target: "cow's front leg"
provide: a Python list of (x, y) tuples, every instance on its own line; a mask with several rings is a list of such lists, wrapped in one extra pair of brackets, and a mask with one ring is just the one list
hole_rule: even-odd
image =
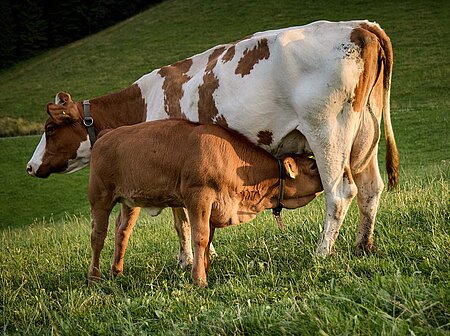
[(379, 171), (376, 152), (375, 153), (368, 164), (361, 173), (355, 175), (355, 182), (358, 188), (358, 193), (357, 197), (360, 216), (360, 225), (356, 240), (356, 249), (359, 251), (371, 252), (374, 248), (373, 241), (373, 234), (377, 211), (380, 198), (384, 185)]
[[(174, 224), (178, 237), (179, 242), (179, 246), (178, 261), (181, 267), (184, 268), (192, 264), (193, 260), (193, 256), (191, 246), (191, 226), (188, 217), (186, 209), (182, 208), (172, 208), (173, 213), (174, 217)], [(209, 256), (212, 257), (216, 255), (216, 252), (213, 245), (211, 243), (209, 250)]]
[(131, 208), (122, 203), (120, 213), (117, 218), (116, 222), (115, 239), (114, 253), (112, 262), (111, 267), (111, 271), (112, 275), (117, 276), (123, 272), (124, 257), (130, 236), (134, 227), (140, 212), (140, 208), (137, 207)]

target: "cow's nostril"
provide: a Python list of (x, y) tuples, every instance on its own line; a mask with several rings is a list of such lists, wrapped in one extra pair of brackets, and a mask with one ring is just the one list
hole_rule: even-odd
[(27, 173), (31, 175), (33, 170), (33, 169), (31, 165), (27, 165), (27, 168), (26, 169)]

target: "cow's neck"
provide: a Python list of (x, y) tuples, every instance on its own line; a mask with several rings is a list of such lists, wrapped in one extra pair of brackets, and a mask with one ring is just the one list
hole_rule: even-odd
[[(146, 103), (142, 96), (141, 91), (137, 84), (134, 84), (118, 92), (95, 98), (90, 100), (90, 108), (92, 116), (94, 120), (94, 126), (97, 134), (103, 129), (115, 128), (126, 125), (131, 125), (145, 121), (146, 117)], [(79, 103), (79, 107), (82, 111), (82, 103)]]

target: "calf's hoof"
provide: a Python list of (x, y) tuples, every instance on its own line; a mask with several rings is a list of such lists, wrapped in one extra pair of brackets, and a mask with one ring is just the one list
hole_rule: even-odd
[(207, 279), (197, 278), (193, 278), (193, 281), (194, 285), (195, 285), (202, 288), (206, 288), (208, 285), (207, 281), (205, 280)]
[(193, 264), (193, 257), (192, 253), (187, 253), (180, 251), (178, 257), (178, 262), (179, 264), (183, 269)]
[(115, 265), (111, 265), (111, 274), (114, 278), (115, 277), (119, 276), (123, 274), (123, 267), (119, 267)]
[(90, 268), (88, 274), (88, 284), (89, 286), (100, 281), (101, 279), (101, 274), (99, 269), (95, 267), (94, 268)]

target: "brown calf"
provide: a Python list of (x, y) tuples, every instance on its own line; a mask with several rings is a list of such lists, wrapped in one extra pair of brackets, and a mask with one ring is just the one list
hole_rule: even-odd
[(122, 220), (117, 222), (115, 248), (112, 269), (114, 275), (122, 273), (124, 253), (137, 211), (137, 207), (146, 208), (155, 216), (165, 207), (186, 207), (191, 222), (194, 253), (192, 276), (195, 283), (201, 286), (207, 286), (206, 275), (209, 265), (209, 248), (215, 228), (233, 225), (252, 220), (262, 210), (274, 208), (279, 204), (280, 171), (285, 170), (285, 181), (283, 207), (294, 208), (306, 205), (322, 190), (321, 180), (314, 160), (300, 155), (290, 155), (279, 161), (266, 151), (255, 145), (239, 134), (216, 125), (203, 125), (181, 120), (162, 120), (114, 129), (98, 140), (92, 151), (89, 187), (89, 196), (93, 219), (91, 242), (93, 251), (89, 274), (90, 281), (100, 278), (99, 259), (106, 235), (109, 215), (116, 202), (122, 203)]

